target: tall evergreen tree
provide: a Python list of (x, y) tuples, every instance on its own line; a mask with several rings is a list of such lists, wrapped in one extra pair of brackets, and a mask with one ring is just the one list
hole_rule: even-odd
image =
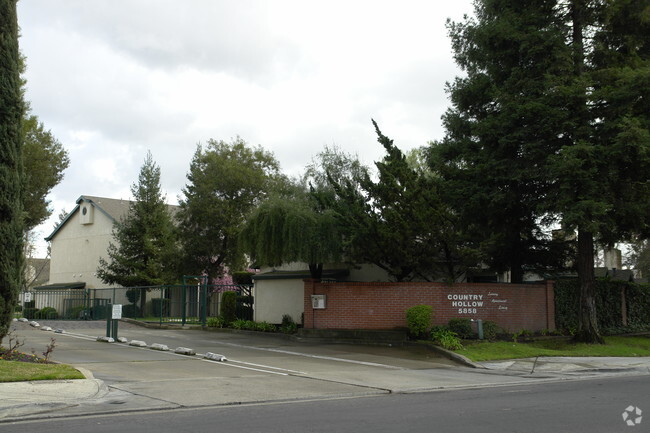
[(184, 197), (180, 200), (178, 216), (181, 248), (183, 252), (183, 273), (191, 275), (206, 275), (210, 281), (223, 275), (226, 267), (237, 269), (243, 265), (243, 258), (238, 243), (240, 233), (247, 215), (275, 188), (280, 177), (278, 162), (271, 153), (265, 151), (260, 147), (251, 147), (239, 137), (228, 143), (223, 141), (209, 140), (205, 147), (198, 146), (187, 174), (188, 182), (183, 190)]
[(23, 115), (23, 107), (20, 88), (20, 73), (18, 39), (18, 30), (16, 10), (16, 0), (0, 0), (0, 186), (0, 279), (0, 340), (7, 334), (23, 276), (23, 201), (24, 185), (23, 180), (21, 119)]
[[(140, 172), (137, 184), (132, 184), (131, 191), (134, 199), (130, 206), (129, 213), (120, 221), (115, 222), (113, 229), (113, 237), (115, 242), (111, 242), (107, 250), (108, 260), (101, 258), (97, 273), (99, 278), (106, 284), (118, 284), (125, 287), (161, 285), (175, 283), (178, 279), (174, 263), (176, 242), (172, 218), (160, 185), (160, 169), (154, 161), (149, 151)], [(142, 290), (141, 294), (140, 307), (144, 307), (146, 299), (146, 291)]]
[(336, 179), (331, 175), (327, 178), (335, 193), (335, 199), (323, 200), (324, 207), (330, 207), (336, 211), (344, 239), (345, 257), (354, 263), (371, 263), (384, 270), (397, 281), (408, 281), (414, 279), (433, 279), (441, 276), (453, 282), (458, 276), (461, 263), (454, 225), (455, 217), (446, 204), (441, 201), (436, 178), (414, 167), (388, 137), (382, 134), (377, 124), (373, 121), (379, 142), (386, 151), (385, 157), (376, 163), (378, 179), (374, 180), (367, 171), (360, 172), (357, 178)]
[(443, 118), (447, 134), (443, 141), (432, 146), (432, 163), (445, 182), (442, 192), (457, 212), (465, 227), (465, 236), (473, 241), (484, 262), (499, 272), (510, 271), (512, 282), (521, 282), (526, 269), (541, 269), (560, 266), (563, 254), (549, 253), (553, 242), (540, 225), (545, 215), (536, 205), (551, 185), (545, 166), (539, 162), (553, 149), (553, 140), (549, 140), (558, 128), (555, 105), (547, 91), (555, 75), (562, 75), (568, 66), (567, 53), (562, 33), (554, 17), (555, 1), (535, 0), (512, 1), (506, 0), (476, 1), (476, 18), (460, 23), (448, 23), (456, 60), (467, 74), (447, 86), (452, 105)]
[[(449, 88), (453, 106), (444, 117), (448, 137), (433, 151), (436, 164), (452, 189), (460, 192), (455, 203), (472, 225), (492, 235), (487, 239), (506, 254), (506, 260), (494, 260), (510, 267), (516, 276), (519, 256), (529, 263), (535, 263), (541, 222), (559, 221), (565, 229), (578, 231), (577, 269), (581, 283), (580, 328), (576, 337), (579, 341), (602, 342), (597, 325), (594, 297), (594, 239), (607, 243), (625, 239), (635, 231), (648, 233), (649, 203), (648, 84), (648, 1), (551, 0), (484, 0), (475, 2), (476, 18), (449, 25), (457, 62), (467, 73), (467, 77), (457, 79)], [(475, 219), (470, 215), (484, 208), (483, 216)]]

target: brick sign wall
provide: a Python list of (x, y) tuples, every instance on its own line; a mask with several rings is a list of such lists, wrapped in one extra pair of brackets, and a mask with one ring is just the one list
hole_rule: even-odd
[(451, 318), (464, 318), (490, 320), (509, 331), (555, 329), (555, 317), (553, 281), (542, 284), (492, 284), (468, 283), (449, 285), (441, 283), (361, 283), (345, 282), (323, 283), (312, 280), (305, 280), (305, 309), (304, 316), (305, 328), (328, 329), (393, 329), (406, 327), (406, 309), (421, 304), (432, 305), (434, 314), (434, 324), (446, 324)]

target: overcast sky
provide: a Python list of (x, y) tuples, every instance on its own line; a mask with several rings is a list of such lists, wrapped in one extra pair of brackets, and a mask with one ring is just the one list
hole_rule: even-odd
[[(404, 151), (444, 136), (440, 118), (449, 104), (444, 85), (460, 73), (454, 63), (445, 23), (447, 17), (457, 21), (472, 13), (471, 0), (438, 1), (424, 0), (377, 1), (231, 0), (21, 0), (18, 4), (21, 52), (27, 57), (27, 96), (33, 111), (69, 152), (71, 163), (61, 184), (50, 195), (54, 212), (49, 221), (39, 227), (39, 239), (49, 235), (61, 209), (72, 210), (79, 195), (90, 195), (128, 199), (148, 149), (161, 169), (161, 181), (169, 203), (176, 204), (197, 144), (211, 139), (228, 141), (237, 136), (274, 153), (286, 174), (297, 175), (325, 145), (336, 145), (370, 164), (383, 156), (371, 123), (373, 117), (384, 132)], [(44, 242), (37, 255), (44, 256)]]

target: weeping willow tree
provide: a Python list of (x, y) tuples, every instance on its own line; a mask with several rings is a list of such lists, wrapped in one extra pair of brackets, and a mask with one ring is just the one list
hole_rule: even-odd
[(330, 210), (319, 211), (311, 205), (309, 198), (305, 193), (290, 199), (278, 197), (265, 201), (251, 214), (240, 236), (242, 248), (259, 265), (278, 266), (284, 263), (297, 262), (304, 262), (308, 264), (311, 276), (315, 279), (321, 279), (324, 262), (338, 262), (341, 258), (341, 238), (334, 212)]

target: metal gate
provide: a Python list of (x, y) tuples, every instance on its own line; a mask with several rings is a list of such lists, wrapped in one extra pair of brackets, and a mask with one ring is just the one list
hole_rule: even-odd
[(65, 320), (104, 320), (108, 317), (110, 304), (122, 304), (122, 317), (148, 322), (206, 325), (208, 317), (219, 316), (221, 293), (232, 290), (238, 294), (237, 317), (251, 321), (253, 314), (252, 285), (208, 285), (201, 282), (192, 284), (120, 288), (90, 289), (65, 289), (37, 290), (20, 293), (18, 312), (22, 312), (23, 317), (30, 319)]

